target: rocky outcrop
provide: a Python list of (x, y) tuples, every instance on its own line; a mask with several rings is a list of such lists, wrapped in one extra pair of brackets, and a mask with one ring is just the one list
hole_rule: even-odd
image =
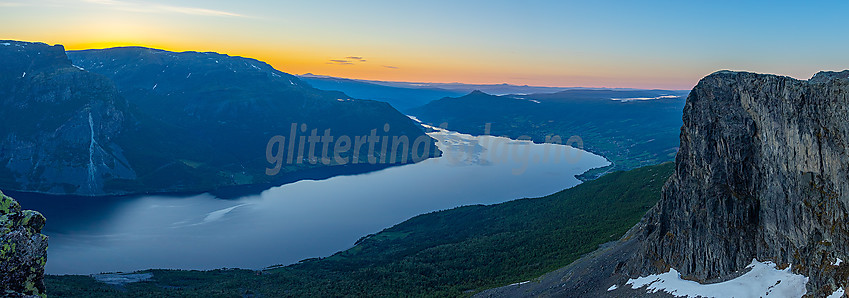
[(686, 279), (707, 283), (719, 282), (741, 276), (753, 259), (776, 262), (782, 269), (790, 266), (792, 272), (808, 277), (807, 296), (824, 297), (849, 285), (849, 174), (849, 71), (820, 73), (808, 81), (778, 76), (739, 72), (721, 71), (705, 77), (691, 92), (685, 105), (675, 172), (665, 184), (660, 202), (621, 239), (565, 267), (527, 283), (507, 286), (481, 292), (478, 297), (674, 297), (666, 292), (647, 292), (645, 288), (634, 289), (626, 283), (632, 278), (665, 272), (674, 267)]
[(742, 269), (754, 259), (792, 267), (792, 271), (809, 277), (808, 294), (816, 296), (829, 295), (838, 288), (849, 286), (849, 263), (840, 261), (849, 259), (849, 130), (849, 72), (823, 72), (806, 81), (781, 76), (722, 71), (702, 79), (689, 95), (685, 108), (680, 150), (676, 158), (676, 171), (665, 186), (661, 200), (633, 231), (642, 244), (625, 268), (633, 276), (661, 272), (674, 267), (686, 278), (706, 282), (725, 278)]
[(43, 283), (44, 269), (47, 257), (47, 237), (40, 232), (45, 223), (45, 219), (39, 212), (28, 210), (22, 211), (19, 204), (11, 198), (0, 193), (0, 294), (4, 297), (18, 297), (45, 296), (45, 288)]

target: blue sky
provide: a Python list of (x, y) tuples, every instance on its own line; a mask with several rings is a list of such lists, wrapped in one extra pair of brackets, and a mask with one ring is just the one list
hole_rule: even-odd
[[(560, 86), (594, 86), (689, 89), (703, 76), (720, 69), (748, 70), (808, 78), (819, 70), (849, 70), (849, 21), (849, 1), (800, 2), (796, 1), (359, 1), (203, 1), (187, 0), (163, 1), (116, 0), (0, 0), (0, 38), (63, 44), (70, 49), (139, 45), (175, 50), (214, 51), (266, 60), (280, 70), (296, 74), (311, 73), (366, 79), (442, 82), (503, 83)], [(347, 57), (364, 57), (350, 63), (334, 63)]]

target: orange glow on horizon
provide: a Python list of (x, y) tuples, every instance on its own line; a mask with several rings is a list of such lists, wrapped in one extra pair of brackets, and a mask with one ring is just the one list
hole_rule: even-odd
[[(0, 36), (5, 39), (63, 44), (69, 50), (131, 46), (141, 46), (173, 51), (215, 52), (265, 61), (281, 71), (293, 74), (310, 73), (344, 78), (390, 81), (530, 85), (536, 86), (662, 89), (691, 89), (702, 77), (718, 70), (727, 69), (786, 75), (805, 80), (820, 70), (842, 70), (849, 67), (844, 57), (849, 41), (837, 38), (845, 26), (843, 12), (849, 3), (815, 6), (798, 3), (786, 6), (776, 5), (767, 14), (756, 5), (744, 6), (739, 11), (685, 2), (652, 5), (623, 1), (602, 4), (584, 1), (509, 2), (486, 5), (460, 1), (394, 2), (367, 1), (352, 5), (343, 1), (285, 1), (89, 0), (67, 1), (43, 0), (0, 1)], [(816, 22), (821, 30), (810, 31), (803, 25)], [(363, 57), (363, 61), (348, 64), (345, 57)], [(787, 34), (799, 37), (799, 42), (786, 43)]]
[(256, 45), (248, 43), (228, 43), (217, 41), (212, 42), (197, 40), (151, 40), (140, 42), (63, 37), (50, 40), (29, 40), (29, 41), (63, 45), (68, 51), (77, 50), (135, 46), (152, 48), (176, 52), (192, 51), (201, 52), (212, 52), (255, 59), (268, 63), (280, 71), (298, 75), (307, 73), (354, 79), (385, 81), (395, 81), (433, 83), (505, 84), (558, 87), (639, 88), (654, 89), (690, 89), (685, 80), (668, 80), (669, 84), (657, 85), (658, 78), (649, 77), (633, 79), (617, 79), (591, 75), (568, 75), (558, 74), (551, 71), (527, 69), (519, 70), (509, 70), (489, 65), (459, 64), (452, 61), (440, 61), (436, 63), (424, 61), (400, 61), (398, 56), (391, 61), (382, 61), (378, 58), (366, 57), (368, 63), (345, 65), (330, 64), (328, 61), (345, 57), (328, 50), (314, 50), (304, 47), (284, 47), (272, 45)]

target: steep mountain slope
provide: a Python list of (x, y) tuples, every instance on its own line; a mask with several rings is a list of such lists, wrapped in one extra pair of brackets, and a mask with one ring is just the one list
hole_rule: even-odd
[(0, 128), (0, 186), (10, 189), (58, 193), (94, 194), (100, 191), (106, 179), (135, 179), (138, 175), (129, 165), (123, 152), (125, 148), (115, 143), (115, 139), (122, 135), (122, 128), (126, 122), (127, 103), (119, 96), (116, 88), (106, 77), (83, 71), (73, 66), (66, 56), (62, 46), (49, 46), (45, 44), (10, 41), (0, 41), (0, 117), (4, 123)]
[(369, 99), (387, 102), (400, 111), (404, 112), (411, 108), (418, 107), (438, 99), (451, 96), (462, 96), (464, 92), (455, 91), (436, 88), (424, 88), (402, 87), (387, 86), (365, 81), (331, 77), (308, 75), (302, 75), (298, 78), (316, 88), (324, 90), (333, 90), (343, 92), (355, 98)]
[(676, 159), (676, 171), (665, 187), (661, 201), (646, 217), (638, 235), (645, 238), (638, 257), (631, 262), (633, 273), (653, 273), (675, 267), (686, 278), (701, 281), (722, 278), (742, 269), (754, 259), (772, 261), (810, 278), (807, 288), (809, 294), (824, 296), (849, 285), (849, 265), (836, 260), (849, 260), (849, 151), (849, 78), (849, 70), (841, 73), (821, 72), (807, 82), (779, 76), (731, 72), (717, 72), (701, 80), (688, 99), (681, 136), (681, 149)]
[[(473, 134), (505, 135), (515, 139), (526, 135), (537, 142), (545, 142), (549, 136), (559, 136), (562, 143), (583, 148), (606, 157), (614, 163), (610, 168), (591, 171), (579, 178), (587, 181), (612, 170), (625, 170), (672, 160), (678, 147), (677, 138), (681, 124), (681, 113), (684, 103), (682, 97), (687, 92), (659, 90), (568, 90), (551, 94), (536, 94), (517, 96), (492, 96), (479, 91), (457, 98), (444, 98), (409, 111), (423, 121), (437, 125), (445, 123), (450, 129)], [(487, 132), (487, 123), (491, 125)]]
[[(631, 297), (640, 296), (671, 296), (665, 293), (647, 293), (645, 288), (633, 289), (625, 284), (633, 278), (675, 270), (686, 280), (710, 283), (734, 280), (747, 272), (756, 261), (773, 263), (786, 274), (796, 274), (802, 281), (800, 286), (811, 298), (843, 293), (849, 283), (849, 234), (847, 223), (849, 204), (849, 157), (846, 144), (849, 139), (849, 72), (822, 72), (807, 81), (772, 75), (722, 71), (710, 75), (701, 80), (688, 97), (680, 136), (681, 148), (676, 158), (675, 172), (664, 187), (659, 203), (614, 246), (597, 252), (525, 286), (493, 289), (482, 296), (515, 296), (554, 295)], [(759, 292), (737, 293), (742, 296), (764, 296), (777, 288), (777, 283)], [(754, 284), (743, 284), (754, 289)]]
[[(318, 90), (257, 60), (211, 53), (178, 53), (142, 48), (122, 48), (74, 52), (74, 66), (60, 46), (8, 41), (0, 44), (0, 116), (11, 125), (0, 127), (0, 185), (7, 189), (62, 194), (98, 195), (178, 191), (207, 191), (229, 186), (278, 184), (305, 178), (331, 176), (335, 173), (357, 173), (405, 162), (412, 162), (440, 154), (431, 140), (418, 126), (386, 103), (351, 99), (342, 93)], [(381, 147), (395, 137), (427, 141), (424, 146), (431, 146), (427, 154)], [(353, 144), (358, 137), (364, 141), (373, 140), (360, 148)]]
[[(134, 144), (133, 148), (163, 145), (166, 157), (146, 149), (127, 152), (144, 160), (159, 160), (146, 167), (145, 172), (155, 172), (160, 174), (147, 176), (138, 184), (167, 186), (175, 180), (204, 180), (210, 184), (236, 185), (274, 182), (289, 173), (337, 164), (333, 158), (324, 164), (320, 151), (322, 144), (315, 148), (315, 158), (299, 152), (313, 147), (280, 146), (279, 156), (290, 156), (280, 169), (280, 175), (267, 176), (264, 169), (274, 167), (267, 161), (266, 146), (274, 135), (282, 135), (289, 140), (293, 123), (307, 131), (296, 130), (298, 136), (307, 136), (314, 131), (320, 137), (327, 128), (337, 142), (341, 136), (355, 137), (369, 135), (371, 130), (389, 138), (406, 136), (410, 141), (426, 137), (421, 128), (386, 103), (367, 100), (355, 100), (342, 93), (314, 89), (293, 76), (274, 69), (266, 63), (252, 59), (213, 53), (184, 52), (178, 53), (146, 48), (131, 47), (69, 52), (69, 57), (78, 65), (89, 71), (105, 75), (115, 82), (121, 96), (138, 109), (143, 123), (138, 133), (155, 132), (143, 138), (131, 137), (120, 141)], [(380, 152), (367, 152), (364, 148), (355, 155), (356, 145), (339, 155), (349, 159), (347, 167), (374, 168), (367, 156), (378, 156)], [(187, 141), (193, 142), (192, 151), (183, 152), (169, 144)], [(334, 156), (336, 147), (329, 143), (327, 157)], [(410, 152), (406, 162), (415, 160)], [(156, 129), (145, 129), (153, 122)], [(437, 152), (433, 144), (430, 153)], [(360, 165), (352, 165), (356, 159)]]

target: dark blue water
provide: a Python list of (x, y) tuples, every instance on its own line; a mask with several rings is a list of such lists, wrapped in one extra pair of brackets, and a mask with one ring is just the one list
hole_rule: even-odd
[(379, 231), (419, 214), (468, 204), (492, 204), (519, 198), (543, 196), (581, 183), (573, 176), (589, 169), (609, 164), (604, 158), (567, 146), (533, 143), (496, 137), (474, 137), (446, 131), (430, 134), (438, 140), (443, 157), (355, 176), (340, 176), (318, 181), (306, 180), (271, 188), (261, 192), (232, 199), (220, 199), (210, 194), (187, 196), (146, 196), (107, 198), (58, 197), (18, 194), (23, 207), (42, 211), (49, 220), (43, 232), (50, 236), (47, 269), (48, 274), (84, 274), (136, 270), (152, 268), (209, 269), (224, 267), (259, 268), (277, 264), (289, 264), (306, 258), (326, 256), (348, 248), (362, 236)]

